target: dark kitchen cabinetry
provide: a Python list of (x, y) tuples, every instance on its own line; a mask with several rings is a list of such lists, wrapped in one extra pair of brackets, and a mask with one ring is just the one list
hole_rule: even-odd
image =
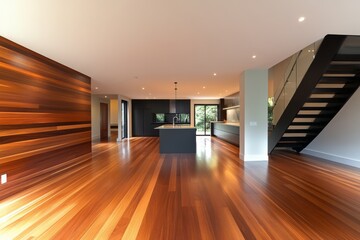
[[(161, 125), (172, 122), (172, 117), (170, 120), (170, 100), (132, 100), (132, 132), (134, 137), (141, 136), (159, 136), (159, 132), (155, 128)], [(176, 100), (176, 112), (190, 115), (190, 100)], [(155, 116), (160, 114), (164, 114), (164, 122), (157, 122)], [(171, 114), (175, 115), (175, 113)]]
[(144, 132), (144, 113), (143, 102), (135, 100), (132, 100), (132, 135), (136, 137), (137, 136), (142, 136)]
[(239, 125), (235, 123), (211, 122), (211, 135), (219, 138), (233, 144), (237, 146), (239, 146)]
[(190, 100), (177, 100), (176, 103), (176, 112), (179, 113), (186, 113), (190, 114)]

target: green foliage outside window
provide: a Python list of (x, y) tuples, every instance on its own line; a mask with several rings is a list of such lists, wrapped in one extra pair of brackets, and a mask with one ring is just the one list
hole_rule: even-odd
[(195, 126), (197, 129), (197, 134), (202, 135), (206, 134), (210, 134), (210, 122), (213, 121), (217, 121), (218, 113), (218, 107), (215, 105), (199, 105), (195, 106)]

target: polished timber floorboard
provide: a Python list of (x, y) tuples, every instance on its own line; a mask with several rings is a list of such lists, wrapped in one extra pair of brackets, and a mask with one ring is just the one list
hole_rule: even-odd
[(159, 154), (159, 138), (135, 138), (118, 143), (114, 142), (93, 144), (93, 153), (79, 158), (71, 165), (61, 171), (37, 180), (36, 185), (1, 201), (0, 210), (0, 239), (187, 239), (347, 239), (360, 239), (360, 170), (288, 152), (276, 152), (267, 163), (263, 162), (243, 163), (238, 157), (238, 148), (214, 138), (198, 137), (197, 142), (197, 154)]

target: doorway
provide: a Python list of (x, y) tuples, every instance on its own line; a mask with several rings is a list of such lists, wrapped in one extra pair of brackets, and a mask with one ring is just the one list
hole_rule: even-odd
[(211, 126), (210, 122), (213, 121), (217, 121), (218, 117), (218, 105), (214, 104), (195, 104), (194, 108), (194, 119), (196, 130), (196, 135), (210, 135), (211, 133)]
[(121, 127), (121, 135), (122, 139), (127, 138), (128, 138), (128, 102), (124, 100), (122, 100), (121, 103), (122, 104), (121, 108), (122, 112)]
[(106, 103), (100, 103), (100, 139), (103, 140), (107, 140), (109, 136), (108, 133), (109, 132), (108, 125), (108, 104)]

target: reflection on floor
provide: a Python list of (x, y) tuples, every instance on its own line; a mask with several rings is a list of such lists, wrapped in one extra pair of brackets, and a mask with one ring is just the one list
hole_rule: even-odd
[(137, 138), (127, 139), (120, 142), (112, 141), (94, 144), (92, 156), (80, 163), (51, 176), (46, 176), (35, 186), (2, 201), (0, 207), (0, 239), (30, 239), (34, 238), (51, 239), (227, 239), (360, 239), (360, 170), (329, 162), (321, 161), (288, 152), (278, 152), (273, 155), (268, 163), (264, 162), (243, 163), (238, 156), (239, 148), (214, 138), (206, 137), (197, 137), (197, 154), (159, 154), (159, 138)]

